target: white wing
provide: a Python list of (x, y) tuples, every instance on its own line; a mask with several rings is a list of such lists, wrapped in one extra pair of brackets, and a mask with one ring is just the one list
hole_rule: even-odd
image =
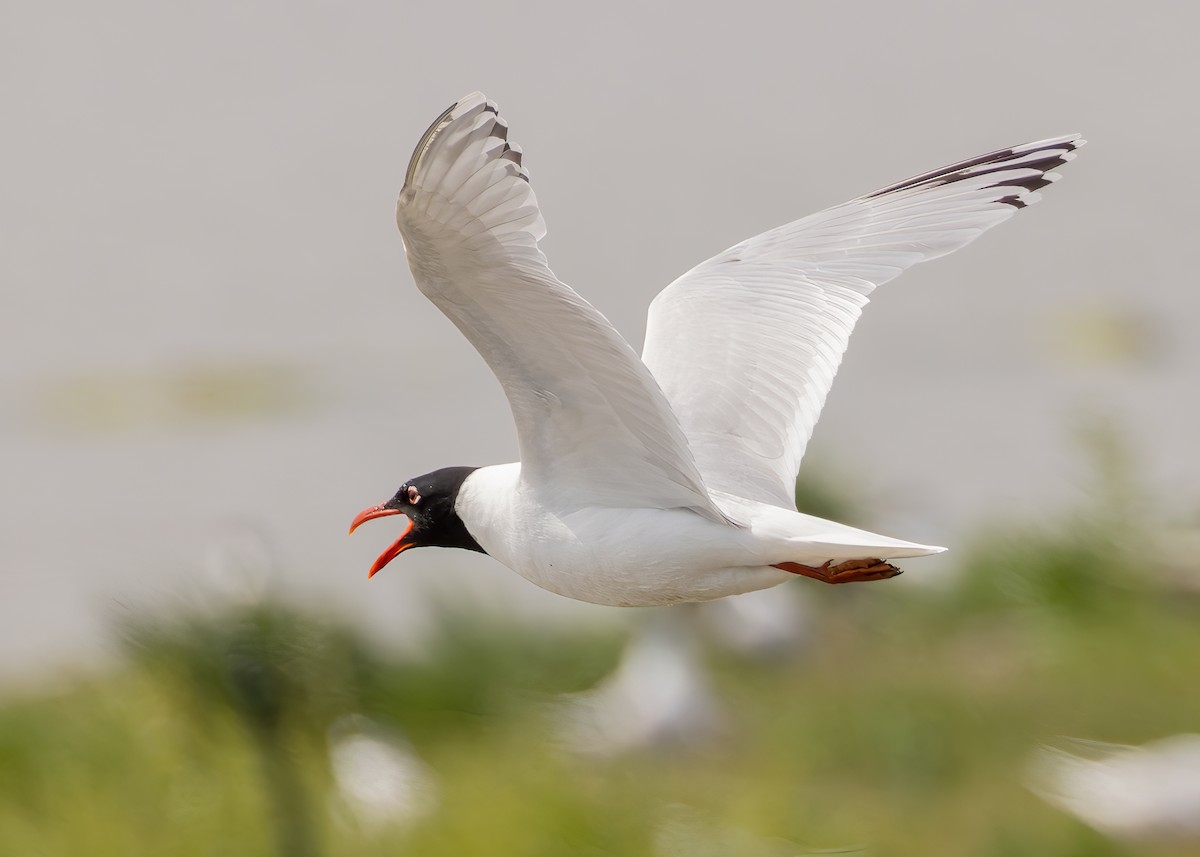
[(679, 418), (708, 488), (794, 509), (794, 484), (799, 465), (855, 323), (873, 288), (894, 278), (911, 265), (953, 252), (1040, 197), (1035, 191), (1059, 177), (1047, 171), (1066, 162), (1083, 142), (1078, 136), (1066, 136), (998, 151), (911, 179), (751, 238), (702, 263), (667, 287), (651, 304), (643, 358), (654, 374)]
[(708, 495), (677, 420), (651, 374), (632, 349), (599, 312), (553, 275), (536, 243), (546, 232), (518, 147), (507, 142), (507, 125), (484, 95), (474, 92), (451, 107), (431, 126), (415, 149), (398, 202), (397, 217), (412, 271), (420, 290), (444, 312), (481, 354), (503, 386), (516, 423), (524, 478), (533, 485), (554, 486), (560, 503), (667, 508), (691, 508), (714, 520), (725, 520)]

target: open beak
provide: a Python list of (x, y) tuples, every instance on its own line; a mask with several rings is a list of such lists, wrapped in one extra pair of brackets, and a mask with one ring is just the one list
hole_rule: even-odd
[[(400, 538), (396, 541), (376, 559), (369, 571), (368, 578), (372, 577), (381, 569), (401, 553), (414, 545), (409, 539), (413, 529), (413, 522), (409, 520), (405, 529)], [(382, 505), (368, 508), (359, 513), (353, 520), (349, 530), (351, 534), (363, 523), (372, 519), (403, 513), (398, 509), (388, 508)]]

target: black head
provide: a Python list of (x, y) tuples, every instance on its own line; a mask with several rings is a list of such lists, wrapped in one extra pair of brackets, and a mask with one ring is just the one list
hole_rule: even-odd
[(409, 480), (396, 492), (395, 496), (384, 504), (366, 509), (354, 518), (350, 530), (351, 534), (363, 522), (379, 517), (402, 514), (408, 518), (409, 523), (401, 537), (378, 558), (370, 570), (369, 577), (373, 575), (398, 555), (409, 548), (429, 546), (461, 548), (481, 552), (485, 551), (470, 534), (455, 510), (455, 505), (462, 483), (477, 467), (449, 467)]

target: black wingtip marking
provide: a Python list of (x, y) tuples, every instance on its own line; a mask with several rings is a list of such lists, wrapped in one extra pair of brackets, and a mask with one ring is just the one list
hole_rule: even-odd
[(508, 160), (519, 166), (522, 166), (522, 152), (512, 149), (506, 141), (506, 143), (498, 158)]
[(866, 198), (875, 198), (890, 193), (911, 188), (927, 182), (935, 182), (940, 185), (964, 178), (963, 171), (987, 163), (1009, 159), (1013, 157), (1015, 151), (1011, 148), (1000, 150), (913, 177), (868, 194)]
[[(1014, 165), (1013, 169), (1021, 167), (1041, 170), (1043, 172), (1048, 172), (1066, 164), (1068, 159), (1058, 154), (1046, 156), (1020, 165)], [(1006, 165), (1000, 164), (1001, 169)]]
[(1038, 190), (1048, 185), (1054, 183), (1049, 179), (1045, 178), (1043, 174), (1023, 179), (1011, 180), (1006, 180), (991, 187), (1020, 187), (1030, 192)]
[(507, 141), (508, 131), (508, 126), (498, 119), (494, 124), (489, 136), (491, 136), (501, 140)]
[[(1077, 140), (1058, 140), (1041, 144), (1013, 147), (1003, 149), (911, 178), (867, 195), (864, 199), (873, 199), (892, 193), (923, 187), (937, 187), (959, 181), (973, 179), (1008, 170), (1028, 170), (1037, 171), (1036, 175), (1024, 179), (1004, 180), (990, 186), (1000, 188), (1019, 187), (1030, 193), (1053, 182), (1044, 177), (1046, 173), (1066, 163), (1070, 159), (1065, 156), (1079, 148)], [(1017, 208), (1027, 207), (1028, 203), (1021, 200), (1018, 195), (1008, 195), (996, 201), (1012, 205)]]

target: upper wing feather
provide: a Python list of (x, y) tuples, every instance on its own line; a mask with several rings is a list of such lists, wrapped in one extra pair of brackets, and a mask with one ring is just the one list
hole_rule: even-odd
[(503, 386), (516, 422), (524, 478), (531, 484), (556, 492), (559, 503), (693, 509), (715, 520), (725, 520), (708, 495), (677, 420), (653, 377), (634, 351), (599, 312), (553, 275), (536, 243), (546, 232), (518, 147), (507, 141), (507, 126), (494, 104), (475, 92), (456, 103), (434, 122), (415, 149), (398, 202), (397, 219), (413, 274), (420, 290), (444, 312), (481, 354)]
[(1039, 198), (1036, 191), (1059, 177), (1048, 171), (1066, 162), (1083, 142), (1078, 136), (1066, 136), (994, 152), (916, 177), (751, 238), (700, 264), (667, 287), (651, 304), (643, 358), (656, 377), (682, 425), (708, 488), (794, 509), (794, 484), (799, 465), (855, 323), (871, 292), (913, 264), (951, 253)]

